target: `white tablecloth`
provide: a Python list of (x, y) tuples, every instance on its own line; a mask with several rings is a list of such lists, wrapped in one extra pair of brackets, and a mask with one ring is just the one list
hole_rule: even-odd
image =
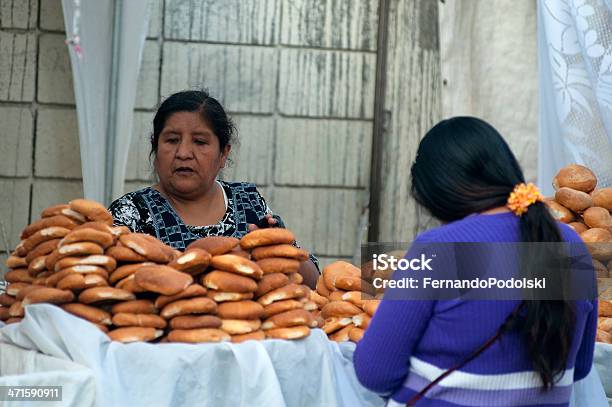
[(63, 402), (55, 405), (68, 406), (250, 406), (383, 406), (385, 401), (363, 388), (357, 381), (352, 364), (353, 344), (347, 343), (340, 346), (328, 340), (322, 330), (313, 330), (308, 338), (298, 341), (267, 340), (259, 342), (251, 341), (240, 344), (153, 344), (143, 343), (123, 344), (111, 341), (94, 326), (51, 305), (41, 304), (27, 307), (26, 317), (21, 323), (4, 326), (0, 331), (0, 385), (63, 385)]
[[(356, 379), (352, 364), (354, 344), (330, 342), (321, 330), (313, 330), (308, 338), (298, 341), (267, 340), (260, 342), (251, 341), (240, 344), (159, 344), (137, 343), (125, 345), (111, 341), (94, 326), (53, 306), (41, 304), (27, 307), (26, 318), (19, 324), (8, 325), (0, 328), (0, 385), (61, 385), (63, 394), (62, 402), (44, 402), (45, 406), (230, 406), (384, 406), (384, 401), (361, 386)], [(596, 344), (595, 367), (586, 379), (574, 385), (571, 407), (607, 407), (603, 387), (612, 396), (612, 345)], [(24, 402), (3, 402), (2, 406), (23, 406)]]

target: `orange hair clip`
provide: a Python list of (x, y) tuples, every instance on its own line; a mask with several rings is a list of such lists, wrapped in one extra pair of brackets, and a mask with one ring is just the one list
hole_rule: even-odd
[(507, 207), (518, 216), (520, 216), (528, 210), (528, 207), (536, 202), (541, 202), (545, 199), (537, 187), (532, 183), (524, 184), (526, 183), (521, 183), (516, 185), (513, 191), (510, 195), (507, 202)]

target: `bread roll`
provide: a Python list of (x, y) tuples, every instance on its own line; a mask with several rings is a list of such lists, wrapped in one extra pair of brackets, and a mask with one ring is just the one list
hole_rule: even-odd
[(111, 310), (112, 314), (124, 313), (139, 314), (158, 314), (158, 309), (151, 300), (143, 299), (138, 299), (136, 300), (131, 300), (118, 303), (113, 306)]
[(288, 275), (290, 284), (291, 283), (298, 284), (302, 284), (304, 281), (304, 279), (302, 275), (298, 272), (295, 272)]
[(198, 284), (192, 284), (182, 291), (176, 294), (171, 296), (161, 295), (155, 300), (155, 306), (161, 309), (166, 305), (177, 300), (190, 298), (197, 297), (206, 296), (207, 292), (206, 288)]
[(289, 284), (289, 279), (287, 275), (280, 273), (272, 273), (270, 274), (265, 274), (262, 278), (257, 284), (257, 289), (255, 292), (255, 297), (260, 297), (265, 294), (277, 288), (279, 288)]
[(278, 244), (280, 245), (264, 246), (255, 248), (251, 253), (252, 258), (256, 260), (260, 260), (266, 258), (273, 258), (278, 257), (294, 259), (300, 261), (304, 261), (308, 260), (309, 256), (308, 252), (302, 249), (289, 244)]
[(211, 266), (219, 270), (240, 274), (258, 280), (263, 276), (263, 272), (259, 266), (254, 262), (239, 256), (228, 254), (213, 257), (211, 261)]
[(380, 303), (380, 300), (369, 300), (363, 305), (363, 309), (369, 316), (373, 316), (375, 313)]
[(222, 323), (221, 319), (214, 315), (186, 315), (182, 316), (173, 317), (169, 322), (171, 329), (190, 329), (213, 328), (220, 328)]
[(329, 301), (328, 299), (322, 296), (317, 292), (312, 290), (309, 294), (309, 299), (317, 304), (318, 307), (321, 308), (326, 305)]
[(329, 297), (329, 296), (331, 292), (327, 287), (323, 278), (319, 277), (316, 284), (316, 292), (321, 295), (321, 296), (326, 298)]
[(373, 299), (373, 297), (369, 294), (357, 291), (351, 291), (343, 294), (341, 298), (342, 300), (347, 301), (361, 308), (367, 300)]
[(292, 273), (297, 272), (300, 266), (300, 261), (294, 259), (286, 258), (274, 257), (270, 257), (256, 261), (257, 265), (261, 268), (264, 274), (275, 273), (281, 273), (288, 274)]
[(69, 205), (65, 204), (58, 204), (46, 208), (42, 211), (40, 216), (43, 218), (54, 216), (61, 215), (61, 210), (68, 208), (69, 208)]
[(20, 257), (13, 254), (11, 254), (7, 259), (6, 263), (5, 263), (7, 267), (12, 269), (17, 268), (21, 268), (26, 267), (27, 269), (28, 263), (26, 260), (26, 257)]
[(26, 283), (32, 283), (33, 277), (29, 274), (28, 269), (24, 268), (19, 269), (13, 269), (6, 272), (4, 276), (4, 280), (9, 283), (21, 282)]
[[(344, 276), (348, 276), (360, 278), (361, 276), (361, 270), (355, 266), (347, 262), (341, 261), (337, 261), (324, 267), (322, 275), (325, 285), (330, 292), (336, 290), (335, 284), (335, 280), (339, 277)], [(320, 291), (319, 293), (323, 295)]]
[(269, 305), (275, 301), (279, 301), (304, 297), (308, 294), (306, 287), (300, 285), (294, 284), (290, 284), (276, 289), (269, 292), (258, 299), (259, 303), (265, 306)]
[(246, 234), (240, 241), (240, 246), (245, 250), (250, 250), (260, 246), (264, 246), (282, 244), (291, 244), (295, 241), (295, 237), (291, 231), (283, 228), (263, 228), (261, 229), (257, 229)]
[(329, 298), (328, 296), (329, 301), (344, 301), (343, 298), (344, 294), (348, 293), (347, 292), (347, 291), (342, 290), (338, 290), (330, 293)]
[(107, 280), (100, 276), (95, 274), (84, 274), (75, 273), (68, 275), (58, 282), (56, 286), (58, 289), (65, 290), (78, 291), (94, 287), (101, 287), (108, 286)]
[(108, 333), (109, 338), (114, 341), (125, 343), (137, 342), (142, 341), (151, 341), (157, 339), (163, 335), (163, 330), (147, 327), (124, 327), (122, 328), (114, 329)]
[(355, 326), (363, 329), (367, 329), (371, 320), (371, 318), (368, 314), (364, 312), (356, 315), (352, 317), (352, 321)]
[(255, 292), (257, 289), (257, 282), (251, 278), (229, 272), (215, 270), (203, 276), (202, 283), (206, 288), (220, 291), (245, 293), (246, 292)]
[(251, 320), (227, 319), (222, 319), (221, 329), (231, 335), (245, 334), (259, 330), (261, 326), (261, 322), (259, 319)]
[(45, 261), (45, 266), (47, 270), (56, 270), (55, 266), (59, 260), (63, 257), (67, 257), (65, 256), (61, 256), (59, 253), (58, 249), (54, 249), (51, 253), (46, 256)]
[(262, 305), (253, 301), (238, 301), (234, 302), (224, 302), (218, 305), (217, 314), (221, 319), (235, 319), (254, 320), (262, 317), (264, 313), (264, 309)]
[(55, 215), (55, 216), (43, 218), (36, 221), (24, 228), (20, 236), (22, 240), (26, 239), (34, 234), (40, 230), (53, 226), (57, 227), (61, 227), (72, 230), (74, 228), (79, 224), (76, 221), (64, 215)]
[(600, 299), (599, 304), (599, 306), (598, 315), (604, 317), (612, 317), (612, 301), (608, 300)]
[(351, 341), (356, 343), (360, 341), (365, 333), (366, 332), (362, 329), (358, 328), (354, 328), (349, 331), (349, 338)]
[[(102, 232), (106, 233), (110, 233), (111, 235), (116, 236), (117, 234), (115, 227), (102, 222), (94, 221), (88, 221), (74, 228), (73, 231), (77, 230), (86, 229), (93, 229)], [(129, 232), (129, 229), (126, 230)]]
[(70, 229), (54, 226), (50, 226), (52, 227), (45, 228), (38, 231), (23, 241), (23, 245), (19, 247), (15, 250), (19, 256), (26, 256), (28, 252), (32, 251), (35, 247), (47, 241), (62, 238), (70, 232)]
[(119, 240), (122, 244), (155, 263), (167, 263), (173, 260), (173, 253), (172, 249), (153, 237), (149, 235), (141, 233), (132, 233), (119, 236)]
[[(39, 257), (48, 255), (55, 249), (56, 249), (61, 239), (52, 239), (44, 242), (38, 245), (28, 253), (25, 257), (25, 261), (29, 264), (35, 259)], [(11, 268), (16, 268), (15, 266)]]
[(596, 334), (596, 341), (599, 342), (608, 344), (612, 344), (612, 334), (600, 329), (597, 329)]
[(302, 325), (309, 326), (313, 326), (314, 319), (310, 313), (303, 309), (296, 309), (277, 314), (263, 321), (261, 328), (264, 330)]
[(115, 283), (133, 274), (142, 267), (147, 266), (155, 266), (155, 263), (149, 262), (142, 262), (138, 263), (132, 264), (127, 264), (119, 267), (112, 272), (109, 278), (109, 283)]
[(266, 336), (265, 335), (264, 331), (260, 330), (244, 334), (232, 335), (231, 338), (231, 342), (234, 343), (240, 343), (251, 340), (255, 340), (257, 341), (264, 340)]
[(355, 326), (351, 323), (341, 329), (330, 335), (329, 334), (329, 339), (334, 341), (337, 342), (345, 342), (350, 340), (350, 336), (349, 335), (351, 331), (351, 330), (355, 329)]
[(14, 297), (16, 301), (22, 301), (25, 297), (27, 295), (31, 292), (38, 289), (43, 288), (45, 288), (45, 286), (32, 284), (25, 287), (19, 291), (15, 297)]
[(588, 230), (588, 227), (584, 224), (580, 222), (571, 222), (567, 225), (569, 226), (577, 233), (579, 234), (584, 232), (584, 231)]
[(23, 318), (25, 314), (24, 306), (22, 302), (23, 301), (17, 301), (9, 307), (9, 316), (12, 318)]
[(606, 208), (598, 207), (590, 207), (583, 213), (583, 217), (584, 221), (589, 227), (594, 228), (612, 228), (612, 217), (609, 212)]
[(114, 237), (111, 233), (107, 232), (103, 232), (92, 228), (78, 228), (80, 229), (73, 230), (64, 237), (59, 243), (59, 247), (61, 247), (68, 244), (80, 242), (91, 242), (96, 243), (106, 249), (111, 246), (114, 242)]
[(601, 329), (609, 333), (612, 333), (612, 318), (608, 317), (600, 317), (598, 321), (598, 329)]
[(299, 309), (303, 309), (304, 305), (299, 301), (290, 299), (288, 300), (276, 301), (264, 307), (264, 312), (263, 317), (268, 318), (272, 317), (272, 316), (292, 310)]
[(78, 303), (69, 303), (61, 306), (62, 309), (67, 312), (96, 324), (107, 325), (111, 325), (111, 315), (107, 312), (98, 308)]
[(136, 299), (133, 293), (120, 289), (112, 287), (96, 287), (87, 289), (80, 293), (78, 299), (80, 303), (89, 304), (110, 301), (125, 301), (132, 300)]
[(23, 306), (39, 303), (62, 304), (74, 301), (74, 294), (70, 291), (47, 287), (43, 288), (37, 289), (31, 291), (24, 297), (22, 302)]
[(14, 297), (18, 294), (20, 290), (31, 285), (27, 283), (17, 282), (15, 283), (10, 283), (6, 288), (6, 293), (11, 296)]
[(187, 288), (193, 282), (193, 278), (189, 274), (178, 271), (166, 266), (160, 265), (142, 266), (134, 275), (136, 284), (141, 287), (149, 291), (159, 293), (165, 295), (175, 295)]
[(204, 272), (210, 263), (211, 259), (211, 255), (203, 249), (193, 248), (181, 255), (175, 260), (168, 264), (168, 266), (189, 274), (194, 275)]
[(203, 297), (195, 297), (193, 298), (178, 300), (166, 305), (161, 311), (160, 315), (165, 318), (169, 319), (177, 316), (193, 314), (204, 314), (215, 313), (217, 310), (217, 304), (209, 298)]
[(115, 270), (117, 266), (116, 260), (112, 257), (105, 255), (89, 255), (91, 256), (79, 257), (66, 257), (59, 260), (55, 265), (55, 272), (65, 268), (75, 266), (96, 266), (104, 268), (107, 272), (111, 272)]
[(157, 328), (161, 329), (166, 327), (167, 323), (165, 319), (157, 315), (151, 314), (116, 313), (118, 314), (113, 315), (112, 320), (113, 325), (120, 327), (133, 326), (146, 327)]
[(597, 186), (597, 179), (595, 175), (591, 170), (584, 166), (576, 164), (572, 164), (565, 167), (560, 170), (555, 177), (554, 185), (556, 184), (558, 189), (563, 187), (567, 187), (584, 192), (591, 192)]
[(123, 262), (146, 262), (147, 258), (137, 253), (131, 249), (127, 247), (117, 246), (112, 246), (106, 250), (105, 254), (112, 257), (118, 261)]
[(594, 205), (591, 197), (588, 193), (580, 191), (565, 187), (561, 187), (557, 191), (555, 195), (555, 201), (569, 209), (576, 212), (581, 212)]
[(231, 339), (230, 334), (218, 329), (174, 329), (168, 333), (168, 342), (202, 343), (211, 342), (221, 342), (230, 341)]
[(31, 261), (28, 265), (28, 273), (32, 276), (36, 276), (40, 273), (44, 271), (46, 268), (46, 264), (45, 264), (47, 256), (39, 256)]
[(545, 201), (546, 206), (547, 206), (552, 217), (556, 220), (560, 222), (567, 223), (574, 221), (575, 217), (574, 213), (570, 210), (564, 206), (554, 201)]
[(17, 301), (14, 297), (7, 295), (9, 294), (3, 293), (1, 294), (0, 295), (0, 305), (4, 306), (5, 307), (10, 307), (11, 305)]
[(58, 260), (64, 257), (73, 256), (98, 255), (104, 254), (104, 249), (99, 244), (91, 242), (79, 242), (77, 243), (73, 243), (62, 246), (57, 249), (59, 256)]
[(113, 219), (110, 213), (104, 206), (97, 202), (91, 200), (81, 199), (76, 199), (68, 203), (70, 209), (81, 214), (90, 221), (95, 221), (104, 223), (109, 225), (109, 226), (113, 224)]
[(358, 314), (362, 312), (360, 308), (348, 302), (344, 301), (332, 301), (323, 307), (321, 311), (323, 318), (338, 317), (351, 317)]
[(253, 292), (245, 293), (225, 292), (213, 290), (208, 290), (207, 297), (212, 299), (216, 302), (235, 301), (249, 300), (253, 298)]
[(593, 201), (594, 206), (606, 208), (608, 211), (612, 211), (612, 187), (607, 188), (603, 188), (594, 190), (591, 194)]
[(193, 242), (187, 246), (186, 251), (196, 248), (202, 249), (208, 252), (213, 256), (223, 255), (229, 252), (233, 249), (239, 244), (239, 240), (235, 238), (231, 237), (219, 236), (214, 236), (210, 237), (206, 237)]
[(310, 333), (310, 328), (306, 326), (294, 326), (296, 327), (282, 328), (270, 329), (265, 332), (267, 338), (276, 339), (281, 339), (294, 340), (303, 338), (307, 337)]

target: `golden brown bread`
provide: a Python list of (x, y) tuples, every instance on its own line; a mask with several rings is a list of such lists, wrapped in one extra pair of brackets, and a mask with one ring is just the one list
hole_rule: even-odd
[(202, 283), (206, 288), (219, 291), (234, 292), (244, 293), (245, 292), (255, 292), (257, 289), (257, 282), (251, 278), (241, 275), (228, 272), (215, 270), (203, 276)]
[(290, 299), (288, 300), (276, 301), (264, 307), (264, 312), (263, 317), (268, 318), (273, 316), (277, 314), (296, 309), (303, 309), (304, 304), (297, 300)]
[(155, 265), (155, 263), (149, 262), (141, 262), (139, 263), (131, 264), (127, 264), (119, 267), (114, 270), (111, 274), (109, 278), (109, 282), (114, 283), (123, 279), (133, 274), (140, 268), (144, 266), (150, 266)]
[(147, 327), (125, 327), (121, 328), (115, 329), (108, 333), (108, 335), (111, 340), (126, 343), (136, 342), (143, 341), (151, 341), (157, 339), (163, 335), (163, 330)]
[(584, 223), (580, 222), (571, 222), (567, 225), (570, 226), (576, 233), (580, 234), (589, 229)]
[(602, 207), (607, 209), (608, 211), (612, 211), (612, 186), (607, 188), (603, 188), (594, 190), (591, 194), (593, 201), (594, 206)]
[(348, 302), (344, 301), (332, 301), (323, 307), (321, 311), (323, 318), (338, 317), (351, 317), (358, 314), (362, 312), (360, 308)]
[(20, 236), (22, 240), (27, 238), (31, 236), (38, 231), (52, 226), (61, 227), (72, 230), (79, 224), (76, 221), (64, 215), (55, 215), (55, 216), (43, 218), (36, 221), (24, 228)]
[(349, 331), (349, 338), (351, 341), (356, 343), (360, 341), (365, 333), (365, 330), (360, 328), (354, 328)]
[(177, 316), (193, 314), (207, 314), (216, 313), (217, 309), (217, 304), (209, 298), (205, 297), (195, 297), (193, 298), (177, 300), (164, 306), (160, 313), (162, 317), (169, 319)]
[[(38, 245), (34, 248), (25, 256), (25, 261), (29, 264), (36, 258), (50, 254), (53, 250), (57, 248), (58, 244), (62, 239), (52, 239), (44, 242)], [(16, 267), (11, 267), (14, 268)]]
[(133, 293), (120, 289), (112, 287), (95, 287), (87, 289), (80, 293), (78, 299), (80, 303), (88, 304), (111, 301), (127, 301), (136, 299)]
[(234, 343), (240, 343), (251, 340), (255, 340), (257, 341), (264, 340), (266, 337), (264, 331), (260, 330), (244, 334), (232, 335), (231, 338), (231, 342)]
[(583, 213), (583, 217), (584, 221), (589, 227), (594, 228), (612, 228), (612, 217), (609, 212), (606, 208), (598, 207), (590, 207)]
[(576, 164), (572, 164), (561, 169), (554, 178), (553, 185), (558, 189), (562, 187), (566, 187), (585, 192), (591, 192), (597, 186), (597, 179), (594, 173), (588, 168), (584, 166)]
[(265, 332), (267, 338), (276, 339), (281, 339), (294, 340), (303, 338), (307, 337), (310, 333), (310, 328), (306, 326), (293, 326), (295, 327), (270, 329)]
[(74, 273), (66, 276), (57, 283), (56, 288), (63, 290), (80, 291), (88, 288), (108, 286), (108, 283), (106, 279), (96, 274), (84, 274)]
[(222, 319), (221, 329), (231, 335), (235, 335), (244, 334), (252, 332), (259, 330), (261, 326), (261, 322), (259, 319), (251, 320), (227, 319)]
[(41, 303), (62, 304), (74, 301), (74, 294), (70, 291), (47, 287), (36, 289), (30, 292), (24, 297), (22, 302), (23, 306), (31, 304)]
[(5, 263), (8, 268), (19, 268), (26, 267), (28, 266), (28, 262), (26, 261), (26, 257), (22, 257), (11, 254), (7, 259), (6, 263)]
[(286, 274), (278, 273), (273, 273), (269, 274), (265, 274), (262, 278), (257, 284), (257, 289), (254, 296), (259, 297), (275, 289), (289, 284), (289, 279)]
[(37, 246), (47, 241), (62, 238), (70, 232), (71, 230), (63, 227), (51, 226), (52, 227), (45, 228), (38, 231), (31, 236), (24, 240), (22, 245), (18, 245), (16, 249), (16, 254), (20, 256), (25, 256)]
[(262, 229), (257, 229), (250, 232), (241, 238), (240, 245), (244, 250), (250, 250), (260, 246), (264, 246), (282, 244), (292, 244), (295, 240), (294, 234), (289, 230), (282, 228), (264, 228)]
[(142, 266), (134, 275), (136, 284), (141, 287), (149, 291), (165, 295), (175, 295), (187, 288), (193, 281), (192, 276), (186, 273), (181, 272), (169, 267), (161, 265)]
[(99, 244), (91, 242), (78, 242), (64, 245), (65, 246), (58, 247), (57, 251), (59, 254), (58, 260), (64, 257), (73, 256), (98, 255), (104, 254), (104, 249)]
[[(323, 269), (322, 274), (323, 280), (326, 287), (330, 292), (337, 289), (334, 284), (336, 279), (342, 276), (361, 277), (361, 270), (355, 266), (347, 262), (341, 261), (337, 261), (328, 265)], [(321, 293), (318, 288), (317, 290), (321, 295), (328, 296)]]
[(217, 316), (213, 315), (186, 315), (182, 316), (173, 317), (169, 322), (171, 329), (190, 329), (213, 328), (220, 328), (222, 323), (221, 319)]
[(560, 187), (556, 192), (555, 197), (555, 201), (567, 208), (575, 212), (581, 212), (594, 205), (591, 197), (588, 193), (565, 187)]
[(302, 325), (308, 326), (312, 326), (314, 322), (314, 318), (312, 317), (311, 313), (303, 309), (296, 309), (277, 314), (263, 321), (261, 328), (264, 330)]
[(101, 204), (97, 202), (91, 200), (81, 199), (76, 199), (68, 203), (70, 209), (81, 214), (90, 221), (96, 221), (111, 225), (113, 224), (113, 220), (112, 216), (108, 210)]
[(300, 261), (304, 261), (308, 260), (309, 256), (308, 252), (302, 249), (289, 244), (278, 244), (280, 245), (263, 246), (255, 248), (251, 253), (252, 258), (256, 260), (260, 260), (265, 258), (269, 258), (280, 257), (294, 259)]
[(29, 274), (28, 269), (24, 268), (19, 269), (12, 269), (6, 272), (4, 276), (4, 280), (9, 283), (19, 282), (28, 283), (32, 283), (33, 277)]
[(168, 266), (189, 274), (194, 275), (204, 272), (210, 263), (211, 259), (211, 255), (203, 249), (193, 248), (182, 254), (168, 265)]
[(166, 264), (173, 260), (174, 254), (174, 250), (160, 241), (149, 235), (141, 233), (131, 233), (119, 236), (119, 241), (125, 246), (131, 249), (137, 253), (153, 262)]
[(73, 230), (69, 233), (59, 242), (58, 246), (61, 247), (68, 244), (80, 242), (91, 242), (96, 243), (106, 249), (111, 246), (114, 242), (114, 236), (109, 232), (104, 232), (91, 228), (78, 228), (80, 229)]
[(198, 284), (192, 284), (182, 291), (174, 295), (170, 296), (162, 295), (158, 296), (155, 302), (155, 306), (161, 309), (166, 305), (177, 300), (203, 296), (206, 296), (207, 292), (206, 288)]
[(250, 300), (254, 296), (252, 292), (245, 293), (225, 292), (214, 290), (208, 290), (207, 297), (212, 299), (217, 302), (231, 301), (235, 301)]
[(211, 266), (219, 270), (240, 274), (258, 280), (262, 278), (263, 272), (259, 266), (254, 262), (242, 257), (230, 254), (224, 254), (226, 255), (213, 256), (211, 262)]
[(224, 302), (218, 305), (217, 314), (221, 319), (238, 319), (251, 320), (261, 318), (264, 313), (264, 309), (262, 305), (256, 302), (246, 300), (248, 301)]
[(112, 257), (118, 261), (123, 262), (146, 262), (147, 258), (137, 253), (133, 250), (127, 247), (119, 246), (112, 246), (106, 250), (105, 254)]
[(111, 315), (107, 312), (96, 307), (90, 306), (84, 304), (76, 303), (69, 303), (61, 306), (61, 308), (70, 313), (74, 315), (87, 320), (93, 323), (104, 325), (111, 325)]
[(118, 313), (113, 315), (112, 320), (113, 325), (120, 327), (134, 326), (145, 327), (157, 328), (161, 329), (166, 327), (167, 323), (165, 319), (157, 315), (151, 314)]
[(276, 301), (280, 301), (290, 299), (305, 297), (308, 293), (308, 292), (305, 286), (294, 284), (288, 284), (288, 285), (278, 288), (267, 293), (261, 297), (257, 301), (262, 305), (266, 306)]
[(239, 242), (237, 238), (221, 236), (212, 236), (200, 239), (193, 242), (187, 246), (186, 251), (195, 248), (203, 249), (209, 253), (213, 256), (223, 255), (229, 252), (237, 246), (238, 246)]
[(369, 300), (363, 305), (363, 309), (368, 315), (373, 316), (375, 313), (380, 303), (380, 300)]
[(112, 306), (111, 310), (112, 314), (124, 313), (143, 314), (158, 314), (158, 309), (151, 300), (143, 299), (137, 299), (135, 300), (130, 300), (118, 303)]
[(550, 201), (545, 201), (546, 206), (547, 206), (552, 217), (558, 221), (565, 223), (569, 223), (574, 221), (575, 217), (574, 213), (569, 209), (562, 205), (552, 200), (548, 200)]
[(329, 336), (329, 339), (334, 341), (337, 342), (345, 342), (350, 340), (349, 334), (351, 330), (355, 329), (355, 327), (352, 323), (342, 328)]
[(209, 342), (218, 342), (231, 341), (231, 338), (229, 334), (219, 329), (211, 329), (205, 328), (203, 329), (177, 329), (171, 330), (168, 334), (168, 342), (202, 343)]
[(294, 259), (277, 257), (269, 257), (256, 261), (257, 265), (261, 268), (264, 274), (275, 273), (281, 273), (288, 274), (292, 273), (297, 272), (300, 266), (300, 261)]
[(364, 312), (356, 315), (352, 317), (352, 321), (355, 326), (363, 329), (367, 329), (371, 320), (371, 318), (368, 314)]

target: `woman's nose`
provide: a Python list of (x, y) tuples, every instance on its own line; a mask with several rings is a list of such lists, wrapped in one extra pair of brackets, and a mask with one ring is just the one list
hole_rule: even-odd
[(183, 139), (179, 144), (176, 153), (177, 158), (185, 159), (192, 158), (193, 154), (192, 146), (190, 142)]

